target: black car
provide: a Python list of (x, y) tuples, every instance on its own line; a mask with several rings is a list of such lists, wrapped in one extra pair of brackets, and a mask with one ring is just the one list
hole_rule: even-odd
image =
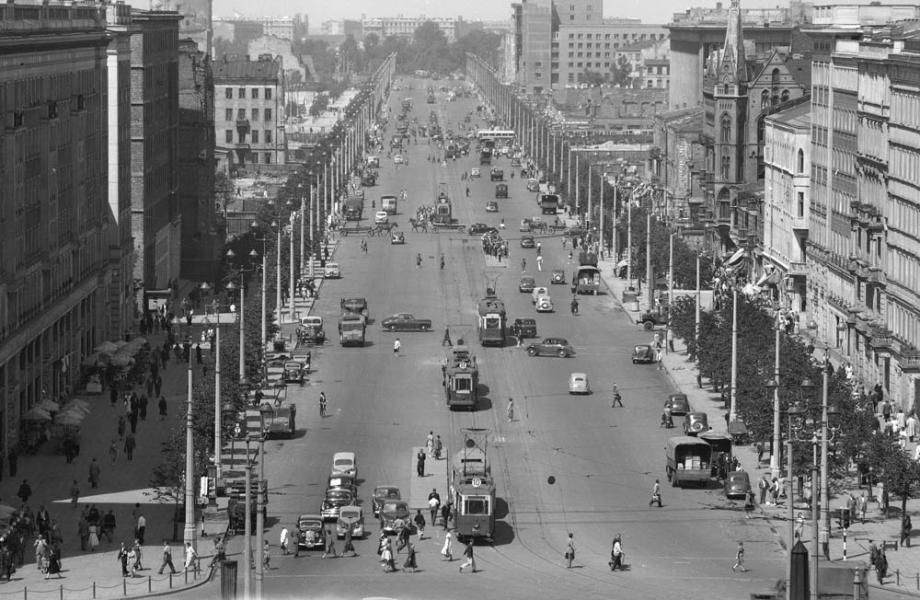
[(530, 276), (522, 276), (520, 280), (519, 287), (519, 291), (529, 293), (533, 292), (535, 285), (535, 279)]
[(690, 413), (690, 409), (687, 395), (682, 393), (677, 393), (673, 394), (670, 394), (665, 403), (665, 407), (670, 407), (670, 411), (673, 416), (682, 416)]
[(550, 356), (566, 358), (575, 356), (575, 352), (572, 346), (563, 338), (546, 338), (540, 342), (529, 344), (526, 350), (529, 356)]
[(504, 176), (503, 169), (493, 168), (490, 171), (490, 181), (503, 181)]
[(537, 327), (535, 319), (525, 318), (526, 319), (517, 318), (511, 326), (512, 335), (519, 338), (537, 338)]
[(473, 223), (467, 228), (470, 235), (474, 235), (486, 233), (494, 228), (482, 223)]
[(520, 248), (535, 248), (535, 241), (533, 236), (526, 235), (521, 237), (520, 242)]
[(655, 352), (651, 345), (636, 345), (633, 350), (632, 355), (632, 363), (635, 364), (641, 363), (650, 364), (655, 362)]

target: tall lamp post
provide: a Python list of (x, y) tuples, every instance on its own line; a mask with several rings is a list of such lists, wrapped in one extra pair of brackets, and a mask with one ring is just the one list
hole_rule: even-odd
[[(221, 443), (221, 382), (220, 377), (221, 373), (220, 352), (220, 308), (215, 299), (213, 304), (215, 309), (216, 320), (215, 331), (215, 347), (213, 348), (215, 359), (215, 377), (214, 400), (215, 409), (214, 436), (214, 452), (215, 474), (216, 478), (220, 479)], [(207, 282), (203, 282), (200, 287), (203, 292), (207, 293), (211, 288)]]
[(186, 455), (185, 478), (185, 509), (183, 538), (184, 544), (189, 544), (197, 550), (194, 486), (195, 479), (194, 472), (194, 455), (195, 451), (194, 434), (193, 391), (193, 376), (191, 342), (189, 337), (188, 369), (187, 374), (187, 403), (186, 426)]

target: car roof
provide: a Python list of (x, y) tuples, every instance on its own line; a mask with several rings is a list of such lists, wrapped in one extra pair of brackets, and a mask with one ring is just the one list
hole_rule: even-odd
[(587, 377), (588, 376), (584, 373), (580, 372), (574, 372), (570, 374), (570, 378), (574, 378), (572, 379), (579, 378), (586, 379)]
[(335, 462), (344, 459), (350, 460), (353, 462), (355, 459), (355, 452), (336, 452), (333, 456), (333, 462)]
[(544, 339), (544, 342), (549, 343), (566, 345), (568, 343), (566, 339), (557, 337), (549, 337)]

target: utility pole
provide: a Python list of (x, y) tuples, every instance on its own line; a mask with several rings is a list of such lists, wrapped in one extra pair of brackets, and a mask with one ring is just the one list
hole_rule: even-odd
[(646, 270), (648, 309), (651, 310), (654, 305), (654, 295), (655, 283), (653, 279), (651, 255), (651, 225), (652, 221), (651, 208), (651, 202), (650, 200), (648, 209), (646, 213), (647, 217), (646, 242)]
[(666, 336), (665, 339), (666, 353), (670, 353), (671, 339), (672, 334), (671, 325), (671, 308), (674, 302), (673, 294), (674, 288), (673, 282), (674, 274), (674, 238), (675, 234), (672, 231), (669, 237), (669, 262), (668, 285), (668, 312)]
[(738, 295), (737, 288), (733, 288), (733, 305), (732, 328), (731, 365), (731, 381), (730, 400), (729, 421), (730, 423), (736, 420), (736, 403), (737, 381), (737, 348), (738, 320), (737, 316), (738, 310)]

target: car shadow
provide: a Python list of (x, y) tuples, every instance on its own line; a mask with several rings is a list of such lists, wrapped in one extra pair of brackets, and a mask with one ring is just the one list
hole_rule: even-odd
[(480, 395), (477, 403), (473, 410), (475, 412), (483, 412), (491, 410), (494, 406), (492, 401), (488, 396)]

